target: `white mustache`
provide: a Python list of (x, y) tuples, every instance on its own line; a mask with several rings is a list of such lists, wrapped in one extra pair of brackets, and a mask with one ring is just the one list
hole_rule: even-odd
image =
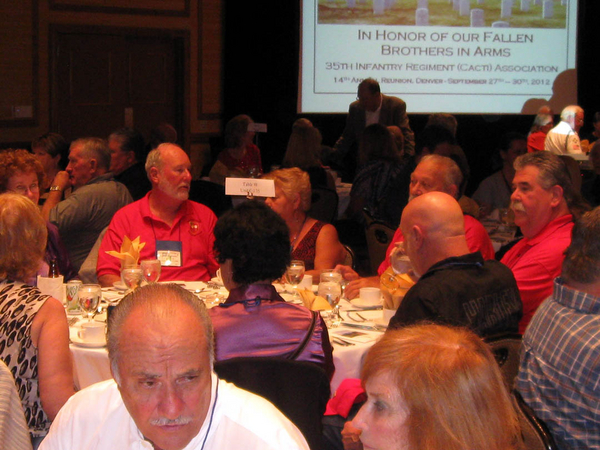
[(185, 425), (191, 422), (193, 418), (186, 416), (181, 416), (175, 419), (170, 419), (163, 417), (150, 420), (151, 425), (156, 426), (160, 426), (181, 425)]
[(526, 212), (526, 211), (521, 201), (511, 201), (510, 207), (513, 211), (517, 212)]

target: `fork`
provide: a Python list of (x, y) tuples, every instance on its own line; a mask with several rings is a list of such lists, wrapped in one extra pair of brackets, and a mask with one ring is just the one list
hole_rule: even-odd
[(365, 322), (367, 319), (358, 313), (357, 312), (353, 313), (361, 319), (362, 320), (359, 320), (351, 316), (351, 312), (347, 312), (347, 317), (351, 320), (355, 322)]
[(334, 343), (345, 347), (346, 346), (351, 346), (355, 345), (354, 343), (344, 340), (338, 337), (333, 337), (332, 339)]

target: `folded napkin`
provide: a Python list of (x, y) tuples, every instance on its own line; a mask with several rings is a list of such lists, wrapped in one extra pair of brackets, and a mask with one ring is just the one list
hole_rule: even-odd
[(359, 379), (353, 379), (349, 378), (343, 380), (335, 393), (334, 397), (329, 400), (324, 415), (339, 415), (345, 418), (347, 418), (351, 409), (354, 404), (366, 401), (366, 395)]
[(328, 303), (326, 299), (320, 296), (315, 296), (311, 289), (305, 289), (297, 288), (298, 292), (302, 300), (304, 306), (313, 311), (317, 311), (330, 310), (332, 309), (331, 305)]
[(137, 265), (139, 260), (141, 250), (143, 249), (146, 244), (145, 242), (140, 242), (140, 236), (136, 237), (132, 242), (128, 236), (124, 236), (124, 238), (121, 247), (120, 252), (112, 251), (107, 251), (106, 253), (119, 259), (122, 261), (122, 266), (131, 265)]
[(384, 309), (397, 309), (407, 291), (416, 283), (407, 273), (401, 274), (396, 274), (390, 266), (380, 277), (380, 285), (384, 300)]

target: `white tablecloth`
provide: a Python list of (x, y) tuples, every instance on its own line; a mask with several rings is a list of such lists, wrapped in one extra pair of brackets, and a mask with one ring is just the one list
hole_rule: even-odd
[[(331, 382), (332, 395), (344, 378), (359, 378), (363, 360), (367, 351), (382, 333), (377, 331), (364, 330), (346, 327), (342, 324), (338, 327), (329, 330), (331, 340), (337, 335), (354, 344), (349, 346), (341, 346), (332, 341), (334, 363), (336, 370)], [(107, 349), (103, 347), (99, 348), (88, 348), (72, 343), (70, 346), (73, 357), (75, 385), (80, 389), (84, 388), (94, 383), (111, 378)], [(349, 319), (345, 310), (356, 309), (348, 302), (342, 301), (341, 305), (342, 311), (342, 318), (349, 323), (358, 323), (372, 326), (373, 321), (361, 322), (355, 322)], [(116, 291), (103, 289), (103, 298), (113, 299), (118, 298), (121, 294)], [(380, 317), (383, 312), (379, 311), (366, 311), (360, 314), (367, 319)], [(76, 338), (82, 319), (69, 328), (72, 338)], [(188, 289), (201, 289), (207, 285), (201, 282), (185, 283)], [(355, 338), (345, 337), (344, 334), (356, 332), (360, 335)], [(361, 320), (357, 315), (351, 313), (351, 317)], [(104, 318), (99, 316), (99, 320)]]

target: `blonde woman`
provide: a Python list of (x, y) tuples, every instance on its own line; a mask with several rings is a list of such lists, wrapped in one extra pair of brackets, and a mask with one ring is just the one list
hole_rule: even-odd
[(317, 276), (324, 270), (333, 268), (344, 261), (346, 253), (345, 249), (339, 241), (337, 231), (333, 225), (318, 221), (308, 216), (311, 202), (311, 186), (308, 174), (297, 168), (275, 170), (262, 178), (275, 180), (275, 197), (266, 199), (266, 204), (283, 218), (287, 225), (290, 233), (290, 244), (292, 252), (292, 258), (305, 261), (306, 274)]
[(357, 428), (364, 448), (383, 450), (513, 450), (517, 448), (520, 430), (515, 412), (498, 366), (489, 348), (479, 337), (467, 329), (428, 324), (411, 326), (389, 332), (368, 351), (360, 378), (369, 398), (350, 424)]
[(50, 424), (62, 406), (74, 392), (72, 366), (69, 345), (69, 331), (63, 306), (57, 299), (44, 295), (36, 288), (24, 283), (39, 269), (46, 245), (47, 229), (36, 205), (23, 195), (10, 193), (0, 194), (0, 246), (3, 250), (0, 254), (0, 349), (0, 357), (15, 376), (15, 383), (19, 392), (32, 439), (35, 443), (47, 434)]

